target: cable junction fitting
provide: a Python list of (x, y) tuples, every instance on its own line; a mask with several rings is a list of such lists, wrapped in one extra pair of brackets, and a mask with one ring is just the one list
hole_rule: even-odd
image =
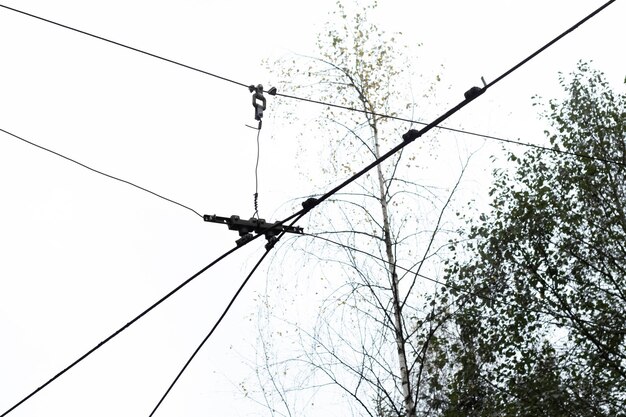
[(229, 230), (233, 230), (239, 233), (240, 238), (236, 240), (237, 247), (242, 246), (254, 238), (253, 233), (260, 234), (264, 234), (268, 242), (265, 246), (267, 250), (271, 249), (278, 240), (277, 236), (281, 233), (286, 233), (303, 234), (305, 230), (301, 227), (292, 226), (275, 223), (269, 223), (262, 219), (252, 218), (248, 220), (244, 220), (235, 214), (229, 217), (223, 217), (215, 215), (203, 215), (204, 222), (209, 222), (223, 224), (227, 225)]
[[(255, 109), (255, 119), (259, 122), (257, 130), (260, 130), (262, 126), (263, 111), (266, 110), (267, 106), (266, 98), (263, 94), (264, 90), (262, 84), (258, 84), (257, 86), (251, 85), (247, 87), (252, 95), (252, 104)], [(273, 87), (267, 91), (269, 95), (275, 96), (277, 92), (277, 88)]]

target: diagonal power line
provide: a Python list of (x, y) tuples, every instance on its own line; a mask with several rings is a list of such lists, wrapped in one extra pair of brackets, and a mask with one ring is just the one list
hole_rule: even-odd
[(201, 217), (203, 216), (195, 210), (185, 205), (173, 200), (156, 193), (150, 190), (135, 184), (131, 182), (95, 169), (80, 162), (50, 149), (37, 144), (4, 129), (0, 128), (0, 132), (4, 133), (28, 144), (48, 152), (80, 166), (96, 173), (121, 182), (153, 195), (164, 200), (177, 205), (186, 209)]
[(355, 174), (341, 183), (331, 190), (316, 199), (310, 199), (303, 203), (303, 209), (290, 216), (282, 222), (275, 223), (277, 226), (307, 212), (329, 198), (342, 189), (362, 176), (371, 169), (380, 164), (415, 140), (428, 132), (457, 112), (474, 100), (479, 97), (490, 88), (520, 67), (525, 64), (569, 33), (610, 5), (616, 0), (610, 0), (604, 4), (571, 27), (565, 30), (565, 31), (504, 73), (492, 82), (484, 87), (473, 87), (465, 93), (465, 99), (431, 122), (419, 130), (411, 129), (402, 136), (403, 142), (397, 145)]

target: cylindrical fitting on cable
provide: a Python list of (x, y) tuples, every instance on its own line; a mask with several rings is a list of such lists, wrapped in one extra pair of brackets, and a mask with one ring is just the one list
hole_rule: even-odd
[(410, 129), (410, 130), (403, 135), (402, 134), (402, 138), (405, 142), (409, 142), (414, 140), (420, 136), (421, 136), (420, 132), (419, 131), (414, 129)]
[(318, 200), (316, 198), (310, 197), (312, 198), (309, 198), (302, 203), (303, 208), (307, 211), (308, 211), (311, 209), (317, 204)]
[(255, 120), (258, 120), (260, 122), (263, 116), (263, 112), (266, 108), (266, 99), (263, 95), (263, 86), (260, 84), (255, 87), (251, 86), (248, 88), (254, 88), (254, 92), (252, 96), (252, 103), (255, 109)]
[(482, 94), (485, 90), (486, 89), (474, 86), (464, 93), (464, 96), (466, 100), (472, 100), (476, 98)]

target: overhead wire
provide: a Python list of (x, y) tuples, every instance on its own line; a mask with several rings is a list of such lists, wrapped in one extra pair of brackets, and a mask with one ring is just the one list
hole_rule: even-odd
[[(394, 154), (444, 121), (481, 95), (488, 89), (539, 54), (567, 34), (616, 1), (610, 0), (583, 19), (513, 67), (495, 80), (472, 94), (468, 95), (458, 104), (419, 130), (409, 130), (403, 137), (403, 141), (358, 172), (318, 198), (305, 201), (301, 209), (281, 221), (274, 223), (269, 230), (274, 229), (294, 218), (293, 225), (308, 212), (351, 183), (355, 181), (367, 172), (387, 159)], [(212, 266), (245, 245), (245, 243), (228, 251), (188, 279), (117, 331), (103, 341), (69, 366), (38, 388), (0, 416), (3, 417), (30, 398), (38, 392), (105, 344), (183, 287)], [(258, 234), (251, 238), (247, 243), (257, 238), (262, 234)], [(0, 5), (0, 7), (8, 7)]]
[[(537, 149), (554, 153), (568, 155), (590, 160), (595, 160), (601, 162), (623, 166), (626, 166), (626, 163), (619, 161), (567, 150), (549, 147), (522, 141), (509, 139), (497, 136), (479, 133), (463, 129), (453, 128), (445, 126), (436, 126), (437, 129), (481, 138), (515, 145)], [(386, 119), (401, 121), (426, 126), (428, 123), (410, 118), (399, 117), (352, 107), (335, 104), (326, 102), (277, 92), (276, 96), (327, 106), (365, 114)]]
[(55, 155), (73, 163), (96, 173), (129, 185), (166, 201), (184, 208), (192, 212), (198, 216), (203, 217), (199, 212), (183, 204), (169, 198), (163, 196), (146, 188), (140, 186), (134, 183), (98, 170), (60, 153), (35, 143), (2, 128), (0, 128), (0, 131), (14, 138)]
[(258, 171), (260, 155), (260, 133), (261, 129), (259, 128), (257, 132), (256, 142), (257, 144), (257, 152), (255, 170), (255, 182), (254, 205), (254, 213), (253, 217), (259, 218), (258, 194), (259, 190), (259, 182)]
[[(79, 29), (34, 14), (1, 4), (0, 7), (35, 19), (97, 39), (106, 42), (158, 59), (240, 86), (248, 88), (247, 84), (159, 55), (119, 42)], [(557, 149), (525, 142), (517, 141), (496, 136), (484, 134), (462, 129), (453, 128), (445, 126), (435, 126), (439, 129), (453, 132), (516, 145), (535, 148), (556, 153), (565, 154), (582, 158), (625, 166), (623, 162), (592, 156), (586, 154)], [(289, 99), (307, 102), (315, 104), (357, 112), (387, 119), (408, 122), (427, 127), (428, 123), (412, 119), (375, 112), (357, 108), (279, 92), (274, 92), (273, 95)], [(572, 31), (581, 24), (592, 17), (615, 0), (611, 0), (578, 24), (573, 26), (536, 52), (487, 85), (493, 85), (560, 39)]]

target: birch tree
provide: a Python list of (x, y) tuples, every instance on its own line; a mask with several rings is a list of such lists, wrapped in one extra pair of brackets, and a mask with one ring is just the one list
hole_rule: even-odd
[[(434, 305), (426, 305), (426, 294), (436, 291), (435, 285), (422, 280), (420, 276), (429, 260), (438, 257), (448, 238), (445, 231), (446, 214), (465, 166), (459, 163), (459, 176), (445, 189), (418, 179), (425, 176), (416, 155), (424, 155), (433, 144), (422, 143), (378, 166), (348, 189), (341, 191), (312, 214), (306, 228), (311, 234), (282, 247), (302, 263), (296, 277), (279, 277), (292, 282), (277, 284), (277, 291), (265, 296), (258, 324), (263, 328), (256, 368), (260, 394), (256, 398), (274, 415), (301, 415), (314, 412), (315, 404), (339, 402), (355, 415), (412, 417), (437, 407), (433, 389), (425, 388), (441, 377), (427, 346), (436, 342), (435, 333), (448, 316), (434, 314)], [(308, 126), (300, 139), (302, 152), (311, 154), (309, 144), (313, 140), (324, 143), (317, 148), (317, 174), (312, 182), (321, 184), (320, 191), (377, 158), (397, 142), (410, 126), (390, 120), (386, 115), (411, 117), (421, 104), (411, 94), (411, 76), (405, 49), (401, 47), (400, 34), (388, 34), (371, 22), (369, 15), (376, 11), (376, 4), (355, 11), (337, 2), (337, 9), (325, 31), (318, 38), (318, 57), (297, 56), (272, 66), (281, 80), (290, 80), (283, 88), (293, 90), (358, 111), (327, 108), (314, 129)], [(420, 86), (419, 100), (423, 101), (438, 79), (439, 74), (433, 74), (432, 81)], [(279, 255), (275, 270), (285, 268), (287, 255)], [(298, 282), (306, 289), (299, 295), (293, 295)], [(301, 317), (291, 311), (294, 303), (300, 307)]]

